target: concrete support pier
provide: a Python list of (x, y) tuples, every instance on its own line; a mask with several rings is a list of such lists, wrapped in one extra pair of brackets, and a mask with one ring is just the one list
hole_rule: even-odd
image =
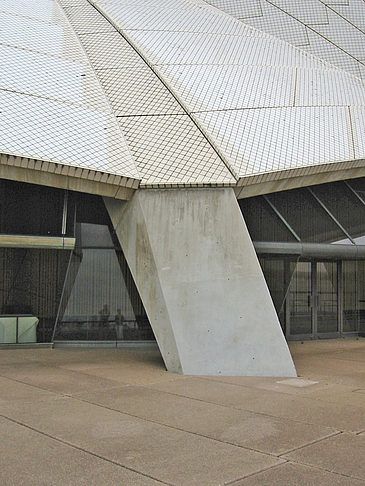
[(185, 374), (258, 376), (296, 376), (296, 372), (254, 249), (232, 188), (215, 189), (194, 189), (138, 190), (128, 202), (105, 198), (104, 200), (142, 300), (168, 370)]

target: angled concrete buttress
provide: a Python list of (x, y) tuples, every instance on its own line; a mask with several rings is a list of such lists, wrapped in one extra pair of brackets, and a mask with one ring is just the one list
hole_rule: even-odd
[(267, 376), (296, 376), (296, 372), (249, 235), (232, 188), (216, 189), (153, 189), (136, 191), (131, 200), (127, 202), (104, 198), (109, 213), (145, 308), (168, 370), (185, 374)]

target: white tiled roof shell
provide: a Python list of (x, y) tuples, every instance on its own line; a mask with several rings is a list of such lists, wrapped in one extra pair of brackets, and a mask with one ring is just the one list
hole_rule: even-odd
[(221, 9), (239, 19), (246, 24), (273, 35), (329, 62), (338, 67), (347, 71), (365, 81), (365, 0), (204, 0), (209, 4)]
[[(318, 167), (352, 165), (353, 161), (365, 158), (365, 86), (359, 79), (264, 32), (251, 27), (201, 0), (58, 0), (59, 8), (54, 0), (0, 0), (0, 15), (9, 22), (19, 22), (18, 27), (5, 29), (5, 40), (0, 46), (0, 52), (6, 60), (6, 70), (0, 74), (0, 94), (8, 122), (0, 126), (6, 153), (59, 162), (119, 174), (127, 171), (130, 177), (141, 178), (143, 186), (173, 187), (240, 184), (263, 176), (265, 180), (278, 178), (282, 172), (294, 177), (303, 168), (307, 174), (318, 172)], [(236, 1), (251, 15), (260, 4), (256, 1)]]
[(129, 146), (142, 179), (141, 184), (145, 187), (161, 186), (166, 187), (179, 186), (177, 187), (216, 185), (234, 185), (237, 181), (202, 131), (177, 100), (172, 92), (158, 77), (140, 55), (111, 24), (86, 0), (59, 0), (67, 16), (90, 60), (118, 121), (122, 132)]
[(82, 48), (61, 7), (54, 0), (0, 0), (0, 153), (52, 163), (39, 166), (53, 172), (55, 164), (89, 170), (91, 177), (95, 178), (95, 172), (120, 176), (121, 183), (130, 186), (138, 185), (139, 174), (128, 146), (123, 136), (106, 97)]
[[(244, 24), (233, 17), (201, 0), (89, 0), (122, 34), (127, 41), (138, 51), (156, 74), (165, 84), (210, 141), (240, 183), (259, 174), (269, 174), (275, 179), (279, 171), (307, 168), (305, 173), (318, 172), (316, 166), (365, 159), (364, 145), (365, 86), (358, 78), (273, 36)], [(255, 1), (248, 6), (253, 9)]]

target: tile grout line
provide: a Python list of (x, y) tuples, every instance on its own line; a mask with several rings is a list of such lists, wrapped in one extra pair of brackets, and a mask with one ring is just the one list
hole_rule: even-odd
[(176, 486), (172, 483), (169, 483), (133, 468), (124, 465), (115, 461), (93, 452), (79, 446), (63, 439), (51, 435), (36, 428), (26, 424), (2, 414), (0, 414), (0, 418), (1, 417), (11, 422), (35, 432), (58, 442), (62, 444), (87, 454), (100, 459), (117, 466), (128, 470), (148, 478), (169, 486)]

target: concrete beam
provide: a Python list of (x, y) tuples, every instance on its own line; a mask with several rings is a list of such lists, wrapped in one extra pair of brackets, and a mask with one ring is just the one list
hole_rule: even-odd
[[(318, 165), (311, 168), (315, 172), (303, 175), (307, 168), (297, 169), (295, 171), (285, 171), (275, 174), (275, 180), (270, 180), (270, 172), (261, 176), (263, 181), (254, 183), (255, 177), (248, 178), (235, 187), (235, 191), (237, 199), (241, 199), (266, 194), (315, 185), (339, 181), (343, 180), (360, 178), (365, 176), (364, 160), (349, 162), (350, 167), (346, 167), (346, 163), (342, 162), (337, 164), (329, 164), (325, 166)], [(285, 177), (285, 173), (288, 173), (288, 177)], [(260, 176), (256, 176), (257, 180)]]
[(148, 316), (167, 368), (171, 371), (187, 374), (265, 376), (296, 376), (296, 372), (256, 255), (233, 190), (227, 189), (138, 190), (128, 203), (104, 198), (106, 205)]
[[(74, 167), (58, 166), (49, 162), (38, 161), (4, 154), (0, 154), (0, 179), (5, 179), (63, 189), (109, 197), (124, 200), (129, 200), (137, 186), (138, 188), (138, 181), (105, 174), (109, 179), (105, 182), (96, 179), (96, 175), (101, 175), (95, 173), (95, 180), (91, 180), (81, 177), (82, 173), (82, 169), (77, 169)], [(113, 183), (113, 179), (117, 180), (122, 179), (123, 185)], [(62, 169), (67, 169), (67, 174), (61, 173)], [(72, 176), (77, 173), (78, 172), (79, 176)], [(90, 172), (84, 169), (84, 173)], [(30, 164), (32, 168), (28, 167)], [(47, 170), (43, 169), (44, 166)]]

